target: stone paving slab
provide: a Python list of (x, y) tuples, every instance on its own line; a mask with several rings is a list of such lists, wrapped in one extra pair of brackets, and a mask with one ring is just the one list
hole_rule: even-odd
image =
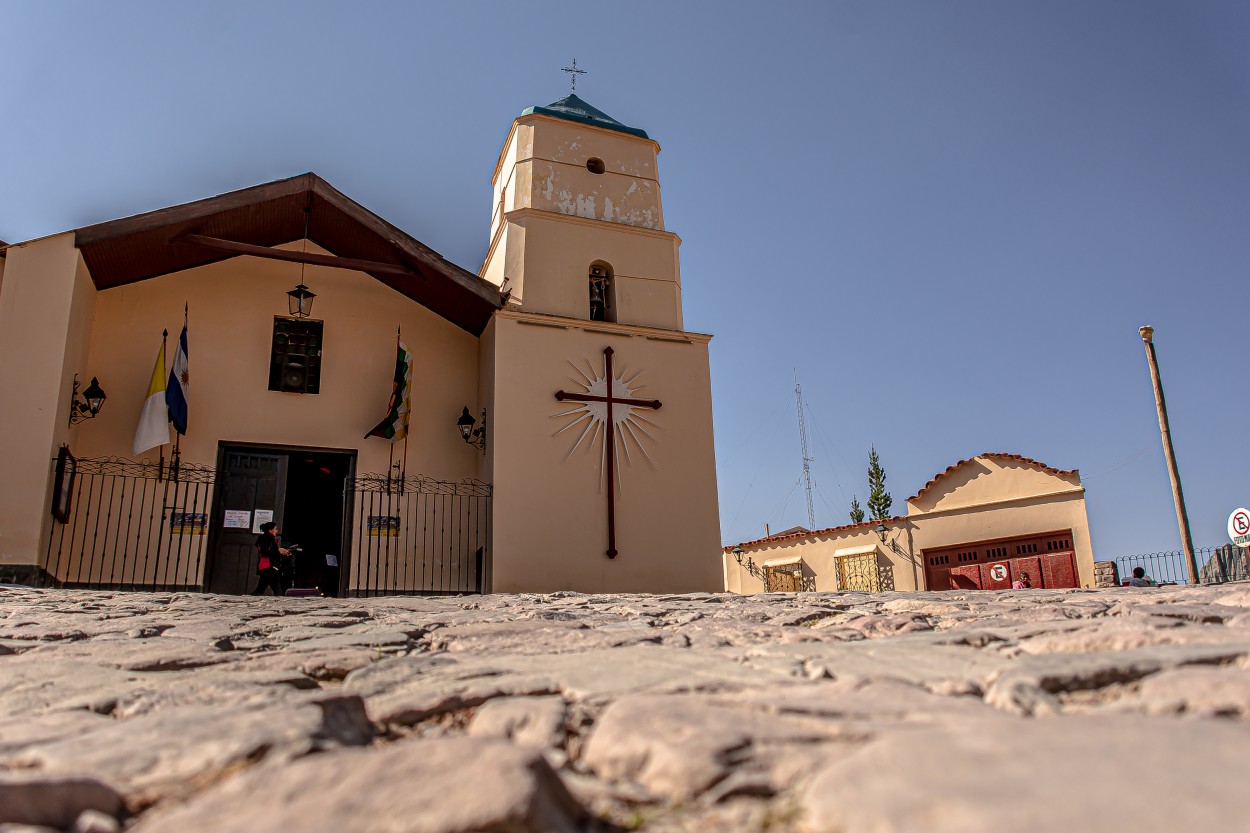
[(1250, 830), (1243, 757), (1250, 740), (1250, 585), (1197, 588), (917, 593), (694, 594), (673, 596), (556, 594), (441, 598), (291, 599), (0, 588), (0, 830), (81, 831), (422, 831), (426, 833), (733, 830), (808, 833), (932, 831)]

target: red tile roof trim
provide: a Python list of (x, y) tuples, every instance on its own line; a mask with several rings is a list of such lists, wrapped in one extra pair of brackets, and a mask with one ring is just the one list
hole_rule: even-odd
[(928, 481), (916, 494), (906, 500), (908, 502), (918, 499), (939, 480), (950, 474), (958, 468), (979, 458), (1012, 460), (1034, 466), (1050, 474), (1058, 476), (1079, 476), (1079, 470), (1061, 470), (1050, 466), (1037, 460), (1016, 454), (992, 452), (986, 452), (958, 462), (948, 467)]
[[(734, 546), (746, 547), (797, 539), (838, 533), (859, 528), (870, 528), (879, 523), (889, 524), (894, 521), (903, 521), (907, 519), (902, 516), (895, 516), (880, 521), (874, 520), (811, 531), (796, 532), (788, 534), (776, 535), (754, 540), (742, 542)], [(722, 548), (724, 553), (732, 553), (733, 546), (726, 546)]]

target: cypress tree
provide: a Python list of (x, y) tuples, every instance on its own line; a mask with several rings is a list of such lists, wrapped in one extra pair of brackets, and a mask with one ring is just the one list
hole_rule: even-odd
[(878, 455), (873, 445), (870, 452), (868, 474), (870, 493), (867, 501), (872, 520), (882, 520), (890, 517), (890, 511), (892, 504), (892, 497), (884, 488), (886, 474), (880, 464)]
[(863, 522), (865, 516), (862, 508), (858, 500), (857, 496), (853, 496), (850, 513), (851, 522), (857, 524)]

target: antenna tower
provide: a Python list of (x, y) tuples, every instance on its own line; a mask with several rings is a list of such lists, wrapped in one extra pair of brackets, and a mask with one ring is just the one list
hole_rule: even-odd
[(797, 403), (798, 418), (801, 446), (803, 475), (806, 494), (807, 508), (808, 530), (815, 530), (815, 524), (810, 471), (810, 464), (813, 460), (810, 454), (808, 436), (805, 423), (804, 410), (801, 388), (797, 380), (797, 371), (795, 371), (795, 392)]

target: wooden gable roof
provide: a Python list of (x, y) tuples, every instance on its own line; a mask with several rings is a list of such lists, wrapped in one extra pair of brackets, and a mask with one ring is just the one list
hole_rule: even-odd
[(363, 271), (472, 334), (479, 335), (502, 302), (497, 287), (447, 260), (411, 236), (351, 200), (315, 174), (307, 173), (206, 199), (75, 229), (75, 241), (98, 289), (106, 289), (224, 260), (242, 254), (282, 255), (264, 249), (305, 237), (339, 258), (307, 256), (307, 261)]

